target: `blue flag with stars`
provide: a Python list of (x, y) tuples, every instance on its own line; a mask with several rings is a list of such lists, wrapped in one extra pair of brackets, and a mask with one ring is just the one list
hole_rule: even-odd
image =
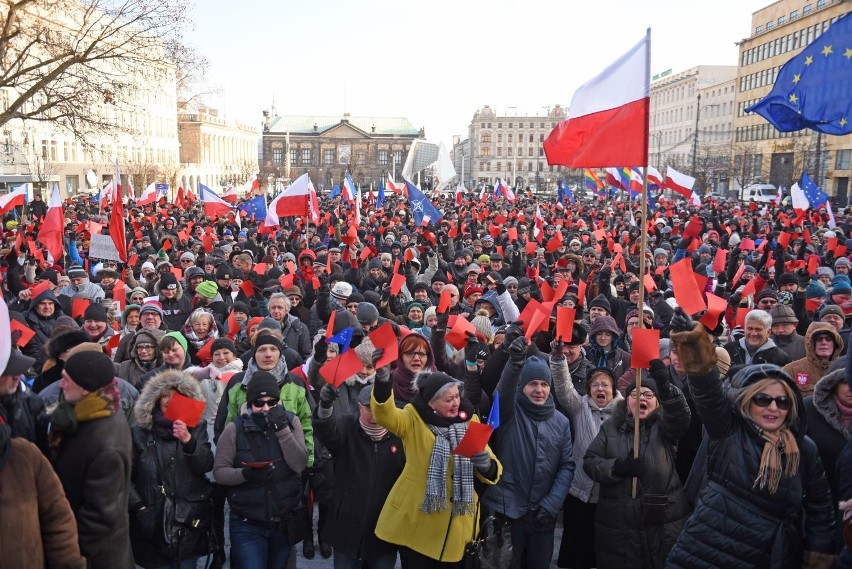
[(406, 179), (406, 185), (409, 201), (414, 219), (417, 226), (421, 226), (425, 220), (430, 223), (437, 223), (443, 216), (442, 212), (438, 210), (426, 196), (417, 188)]
[(335, 343), (339, 345), (341, 354), (345, 353), (349, 348), (354, 332), (354, 328), (348, 326), (336, 334), (326, 339), (326, 343)]
[(245, 210), (247, 218), (251, 219), (252, 217), (256, 220), (265, 220), (267, 213), (266, 197), (262, 195), (245, 201), (236, 208), (241, 212)]
[(852, 17), (845, 15), (831, 24), (828, 30), (782, 66), (772, 89), (766, 97), (746, 109), (747, 112), (756, 112), (781, 132), (792, 132), (808, 128), (828, 134), (841, 135), (852, 133), (852, 41)]
[(376, 209), (382, 208), (385, 197), (385, 188), (382, 180), (380, 180), (378, 190), (378, 196), (376, 204)]
[(811, 207), (815, 209), (826, 206), (825, 205), (829, 196), (820, 190), (820, 189), (806, 173), (802, 173), (802, 189)]
[(487, 423), (489, 425), (496, 430), (500, 425), (500, 408), (499, 392), (495, 389), (492, 405), (488, 416)]
[(564, 197), (565, 197), (561, 180), (559, 180), (557, 184), (557, 203), (562, 204), (563, 204), (564, 207)]
[(568, 182), (563, 181), (563, 191), (564, 195), (568, 197), (569, 203), (574, 204), (576, 200), (572, 190), (570, 188), (567, 183)]

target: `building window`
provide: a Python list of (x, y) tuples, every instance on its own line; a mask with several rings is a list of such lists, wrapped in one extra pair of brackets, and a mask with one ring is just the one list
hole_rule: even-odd
[(487, 128), (490, 129), (491, 127), (491, 123), (487, 123)]
[(498, 147), (497, 150), (497, 155), (498, 157), (502, 156), (502, 147)]
[(792, 21), (798, 18), (799, 14), (798, 15), (798, 10), (792, 10), (790, 14), (790, 21)]
[(492, 138), (491, 133), (482, 133), (481, 138), (481, 142), (484, 143), (488, 143), (492, 142)]
[(770, 21), (766, 23), (766, 29), (767, 31), (773, 29), (774, 27), (774, 22), (772, 21)]
[(533, 147), (529, 147), (528, 150), (528, 155), (529, 157), (533, 157), (534, 150)]
[(812, 8), (811, 4), (806, 4), (803, 8), (802, 12), (804, 16), (805, 15), (810, 14), (812, 10)]
[(507, 140), (510, 144), (511, 143), (513, 142), (513, 135), (512, 133), (508, 133), (507, 136), (508, 137)]
[(301, 150), (301, 160), (300, 165), (311, 165), (311, 149), (307, 148)]
[(497, 135), (497, 143), (502, 142), (502, 135), (503, 134), (499, 133)]
[(483, 171), (485, 170), (485, 162), (480, 161), (480, 170)]
[(282, 148), (272, 148), (273, 162), (275, 164), (283, 164), (283, 152), (284, 152)]
[(502, 128), (502, 123), (500, 122), (498, 122), (498, 128)]
[(323, 164), (327, 166), (334, 164), (335, 154), (335, 149), (323, 149)]
[(852, 161), (852, 150), (848, 149), (843, 150), (838, 150), (836, 153), (836, 160), (835, 169), (840, 170), (850, 170), (850, 161)]
[(502, 162), (497, 162), (495, 167), (496, 171), (501, 171), (502, 169)]
[(480, 156), (486, 157), (490, 157), (491, 155), (491, 147), (489, 146), (483, 146), (482, 148), (481, 146)]
[(778, 17), (777, 24), (779, 26), (783, 25), (785, 23), (786, 19), (784, 15), (782, 15)]
[(817, 9), (821, 9), (825, 7), (825, 0), (818, 0), (817, 3), (816, 7)]
[(50, 160), (54, 162), (58, 161), (58, 142), (56, 141), (51, 141), (50, 144)]
[(762, 25), (758, 25), (755, 30), (755, 34), (759, 34), (763, 32), (763, 27)]
[(358, 151), (356, 154), (356, 163), (360, 165), (362, 165), (366, 163), (366, 152), (364, 151)]
[(402, 163), (402, 151), (396, 150), (398, 151), (393, 151), (393, 159), (394, 163), (398, 164)]
[(290, 153), (290, 163), (294, 165), (298, 163), (298, 149), (294, 148), (291, 148)]
[(533, 164), (534, 163), (530, 162), (528, 164), (528, 171), (532, 172), (533, 170)]
[[(513, 128), (513, 123), (509, 122), (511, 123), (508, 123), (508, 128), (511, 128), (509, 129)], [(510, 134), (509, 136), (511, 136)]]
[(67, 195), (74, 195), (77, 193), (79, 186), (79, 176), (75, 175), (70, 175), (65, 177), (66, 189)]
[(484, 129), (485, 127), (485, 123), (481, 123), (481, 128)]
[(513, 149), (512, 147), (508, 147), (507, 150), (507, 156), (511, 157), (512, 155), (513, 157)]
[(378, 162), (380, 166), (386, 166), (388, 163), (389, 159), (389, 155), (387, 150), (379, 150), (378, 155)]

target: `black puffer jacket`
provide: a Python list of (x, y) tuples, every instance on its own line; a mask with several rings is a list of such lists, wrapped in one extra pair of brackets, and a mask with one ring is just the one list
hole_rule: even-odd
[(316, 407), (313, 417), (314, 436), (334, 455), (335, 469), (346, 476), (335, 486), (328, 519), (323, 528), (321, 537), (323, 542), (333, 546), (335, 550), (355, 559), (369, 559), (394, 553), (398, 547), (375, 537), (374, 530), (380, 513), (387, 497), (405, 465), (405, 457), (401, 440), (389, 432), (379, 441), (373, 441), (360, 426), (358, 415), (339, 414), (336, 408), (330, 417), (320, 418)]
[(844, 370), (838, 370), (827, 375), (818, 381), (814, 389), (813, 396), (805, 398), (804, 404), (808, 427), (808, 435), (816, 444), (834, 500), (835, 505), (840, 499), (837, 472), (837, 461), (847, 442), (852, 436), (852, 430), (846, 427), (841, 419), (834, 397), (834, 393), (838, 384), (846, 381)]
[[(703, 488), (694, 511), (671, 553), (666, 566), (676, 568), (766, 568), (779, 569), (800, 567), (803, 550), (833, 554), (834, 519), (830, 493), (815, 443), (803, 435), (806, 423), (803, 412), (791, 428), (796, 437), (801, 459), (799, 473), (792, 477), (783, 476), (775, 494), (754, 487), (765, 442), (736, 409), (730, 398), (736, 393), (724, 394), (717, 367), (705, 376), (689, 376), (689, 383), (698, 413), (709, 436), (707, 467), (708, 482)], [(796, 395), (797, 409), (802, 409), (803, 402), (794, 382), (788, 377), (785, 381)], [(733, 389), (740, 389), (745, 386), (739, 374), (732, 381)], [(750, 383), (763, 377), (755, 377)]]
[[(689, 514), (689, 506), (675, 467), (675, 448), (678, 440), (689, 426), (690, 416), (689, 408), (683, 395), (676, 387), (672, 387), (672, 396), (660, 402), (660, 408), (640, 424), (640, 457), (644, 466), (639, 478), (637, 498), (632, 498), (632, 478), (619, 476), (613, 473), (613, 466), (616, 459), (632, 455), (634, 432), (634, 417), (627, 412), (626, 400), (620, 403), (610, 419), (605, 422), (585, 454), (583, 468), (590, 478), (600, 484), (600, 494), (596, 512), (595, 550), (599, 569), (658, 568), (662, 566)], [(646, 523), (643, 518), (642, 497), (646, 495), (663, 495), (667, 496), (664, 522), (659, 524)]]
[(770, 363), (783, 367), (791, 361), (787, 353), (783, 351), (770, 339), (753, 354), (751, 361), (747, 363), (747, 352), (744, 346), (745, 339), (729, 342), (723, 346), (730, 356), (731, 360), (730, 367), (751, 364)]

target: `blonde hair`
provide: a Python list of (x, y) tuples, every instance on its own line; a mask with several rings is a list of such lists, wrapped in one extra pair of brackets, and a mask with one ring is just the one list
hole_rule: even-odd
[(750, 418), (750, 406), (754, 396), (765, 388), (774, 383), (781, 385), (785, 394), (792, 402), (785, 419), (785, 427), (790, 427), (798, 418), (797, 398), (793, 390), (783, 379), (772, 377), (768, 377), (748, 385), (741, 389), (736, 399), (736, 406), (742, 416), (748, 419)]
[(255, 333), (252, 337), (250, 341), (251, 345), (255, 347), (257, 338), (263, 335), (270, 335), (275, 337), (279, 340), (283, 341), (284, 337), (282, 331), (279, 329), (265, 328), (258, 328)]

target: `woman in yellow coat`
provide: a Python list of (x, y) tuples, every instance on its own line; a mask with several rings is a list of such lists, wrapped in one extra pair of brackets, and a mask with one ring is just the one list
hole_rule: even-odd
[[(380, 539), (400, 546), (400, 556), (406, 569), (451, 569), (460, 567), (465, 547), (472, 539), (478, 526), (478, 497), (474, 489), (474, 477), (487, 484), (495, 484), (501, 475), (502, 466), (488, 447), (469, 459), (451, 453), (464, 435), (470, 421), (478, 421), (473, 412), (473, 406), (460, 395), (461, 382), (443, 373), (421, 373), (414, 379), (418, 394), (402, 409), (398, 409), (394, 402), (388, 367), (377, 369), (371, 406), (375, 421), (402, 439), (406, 457), (406, 465), (388, 497), (380, 515), (375, 532)], [(375, 350), (374, 363), (381, 357), (382, 350)]]

